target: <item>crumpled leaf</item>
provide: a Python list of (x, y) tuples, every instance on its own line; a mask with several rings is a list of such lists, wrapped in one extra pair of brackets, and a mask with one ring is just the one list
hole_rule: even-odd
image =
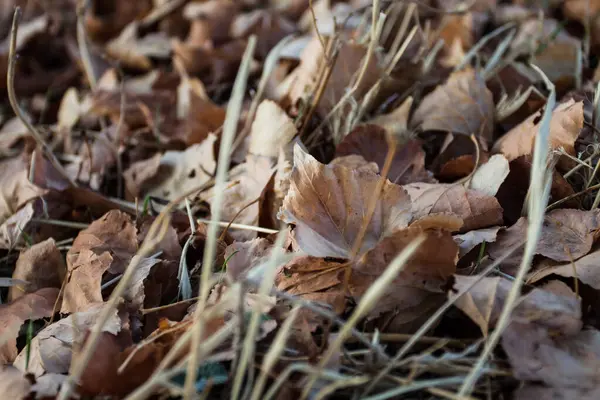
[[(583, 112), (583, 101), (575, 102), (572, 98), (568, 101), (560, 104), (553, 110), (550, 126), (549, 148), (554, 149), (563, 148), (569, 155), (575, 155), (574, 144), (583, 126), (584, 119)], [(504, 154), (509, 161), (511, 161), (521, 156), (533, 154), (535, 139), (538, 133), (542, 110), (539, 110), (524, 121), (512, 129), (498, 140), (493, 147), (493, 151)]]
[[(361, 155), (368, 161), (377, 163), (379, 170), (382, 170), (388, 150), (388, 146), (385, 129), (375, 125), (369, 124), (367, 125), (360, 125), (347, 135), (337, 147), (336, 152), (336, 157), (346, 156), (354, 154)], [(425, 169), (425, 153), (422, 148), (419, 140), (411, 139), (403, 143), (399, 143), (393, 158), (391, 166), (387, 176), (390, 181), (397, 184), (406, 184), (414, 182), (435, 182), (432, 173)]]
[(28, 320), (35, 320), (52, 316), (54, 312), (54, 306), (60, 290), (56, 288), (44, 288), (35, 292), (26, 294), (6, 305), (0, 305), (0, 346), (0, 364), (7, 364), (13, 362), (18, 355), (17, 342), (17, 338), (20, 329), (24, 322)]
[[(294, 169), (292, 173), (290, 188), (277, 218), (287, 223), (295, 224), (295, 237), (300, 249), (308, 255), (328, 257), (348, 258), (367, 209), (367, 205), (374, 191), (380, 177), (371, 173), (350, 170), (340, 166), (325, 166), (303, 151), (296, 145), (294, 149)], [(376, 245), (378, 241), (394, 232), (407, 226), (412, 218), (410, 199), (405, 190), (400, 186), (385, 182), (372, 218), (370, 222), (359, 253), (363, 253)]]
[(395, 257), (421, 233), (425, 234), (425, 240), (406, 263), (404, 268), (388, 288), (385, 295), (381, 299), (369, 312), (369, 316), (373, 318), (384, 312), (395, 310), (399, 319), (404, 319), (403, 324), (422, 316), (433, 310), (429, 307), (418, 308), (421, 303), (439, 302), (445, 292), (448, 280), (455, 273), (459, 250), (449, 230), (429, 226), (424, 222), (423, 226), (415, 225), (403, 230), (398, 231), (385, 238), (374, 248), (369, 251), (353, 264), (349, 288), (353, 297), (358, 301), (371, 284), (381, 275)]
[(496, 198), (477, 190), (467, 189), (462, 185), (414, 183), (403, 186), (412, 199), (413, 211), (415, 218), (437, 213), (449, 213), (463, 219), (464, 223), (460, 231), (462, 233), (477, 229), (498, 225), (502, 225), (503, 219), (502, 209)]
[(0, 223), (4, 222), (21, 207), (25, 205), (28, 201), (44, 194), (46, 191), (38, 187), (29, 182), (28, 177), (29, 168), (28, 163), (24, 160), (25, 155), (6, 159), (0, 161), (0, 169), (2, 173), (0, 177)]
[(66, 257), (68, 273), (67, 282), (64, 289), (64, 295), (61, 312), (68, 313), (84, 311), (96, 303), (101, 303), (103, 299), (101, 289), (103, 275), (108, 272), (113, 276), (123, 273), (137, 249), (137, 229), (127, 214), (117, 210), (112, 210), (99, 219), (95, 221), (86, 229), (79, 233)]
[(201, 186), (211, 179), (211, 175), (215, 170), (216, 166), (213, 147), (217, 136), (210, 134), (202, 143), (190, 146), (184, 151), (167, 151), (160, 160), (157, 174), (150, 179), (142, 180), (140, 176), (143, 169), (143, 177), (149, 176), (151, 171), (146, 171), (149, 162), (154, 167), (157, 161), (153, 159), (140, 162), (145, 164), (141, 167), (135, 164), (129, 170), (125, 171), (125, 176), (131, 176), (130, 182), (135, 182), (135, 186), (142, 196), (149, 195), (168, 200), (173, 200), (193, 188)]
[(413, 115), (412, 124), (420, 125), (423, 130), (436, 130), (480, 137), (480, 141), (485, 150), (493, 138), (494, 117), (495, 105), (491, 93), (487, 88), (483, 79), (472, 69), (466, 69), (452, 73), (445, 84), (439, 86), (424, 98)]
[[(455, 291), (461, 291), (475, 281), (480, 280), (456, 301), (455, 305), (477, 324), (485, 336), (494, 328), (513, 283), (504, 277), (493, 277), (467, 276), (456, 275), (454, 287)], [(576, 332), (581, 328), (579, 301), (573, 296), (564, 296), (536, 287), (521, 300), (517, 302), (512, 318), (529, 318), (533, 321), (546, 321), (549, 326), (562, 327), (567, 331)], [(451, 292), (448, 296), (454, 296)]]
[(23, 287), (14, 286), (10, 288), (8, 297), (9, 301), (13, 301), (27, 293), (31, 293), (43, 288), (60, 288), (66, 272), (66, 267), (64, 258), (56, 246), (54, 239), (50, 238), (42, 242), (37, 243), (24, 251), (20, 254), (11, 278), (28, 282), (27, 286)]
[(553, 274), (569, 278), (576, 277), (582, 282), (597, 290), (600, 290), (600, 251), (594, 251), (576, 260), (564, 262), (557, 262), (550, 260), (544, 260), (535, 265), (535, 270), (530, 273), (529, 281), (536, 282), (544, 278)]
[(28, 224), (34, 216), (34, 212), (33, 201), (31, 201), (3, 222), (0, 226), (0, 248), (7, 250), (13, 249), (18, 244), (23, 241), (23, 233)]
[[(98, 304), (85, 311), (72, 314), (42, 329), (32, 340), (30, 344), (30, 357), (27, 371), (38, 377), (46, 373), (53, 373), (64, 374), (68, 372), (71, 364), (71, 359), (75, 346), (81, 345), (86, 331), (92, 329), (102, 311), (104, 304)], [(115, 335), (121, 330), (121, 320), (115, 309), (102, 329), (102, 332), (108, 332)], [(25, 348), (15, 359), (14, 366), (21, 370), (25, 371), (27, 353)]]
[[(571, 209), (556, 209), (546, 214), (541, 231), (541, 235), (535, 253), (542, 255), (556, 261), (568, 262), (579, 259), (588, 253), (599, 236), (600, 222), (600, 210), (587, 211)], [(496, 242), (489, 246), (488, 251), (491, 257), (495, 259), (501, 257), (507, 249), (525, 242), (528, 223), (526, 218), (522, 217), (514, 225), (503, 231), (499, 232)], [(502, 268), (515, 268), (519, 265), (523, 252), (522, 248), (517, 250), (503, 262)]]

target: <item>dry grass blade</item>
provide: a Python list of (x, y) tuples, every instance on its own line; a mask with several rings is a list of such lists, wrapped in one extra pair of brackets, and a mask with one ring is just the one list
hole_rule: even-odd
[(377, 302), (385, 292), (385, 290), (404, 267), (411, 256), (425, 239), (425, 237), (421, 235), (417, 237), (398, 254), (390, 264), (382, 275), (373, 283), (365, 293), (353, 313), (338, 334), (334, 342), (329, 346), (327, 351), (321, 358), (318, 368), (315, 373), (311, 374), (302, 394), (302, 399), (307, 398), (325, 366), (334, 354), (339, 350), (350, 333), (351, 329), (356, 325)]
[(283, 323), (271, 345), (269, 350), (265, 356), (262, 365), (259, 377), (255, 384), (249, 400), (259, 400), (262, 393), (268, 377), (273, 367), (274, 367), (285, 347), (286, 342), (291, 332), (293, 325), (296, 321), (296, 317), (301, 309), (300, 305), (296, 305), (290, 312)]
[(528, 217), (529, 225), (527, 231), (527, 240), (525, 244), (525, 251), (514, 281), (494, 330), (489, 337), (481, 354), (459, 390), (459, 395), (463, 396), (470, 394), (483, 369), (484, 365), (498, 342), (502, 333), (508, 324), (513, 309), (520, 294), (521, 288), (534, 256), (544, 220), (545, 209), (548, 201), (552, 173), (547, 171), (547, 161), (549, 149), (550, 125), (551, 116), (556, 102), (556, 94), (554, 86), (539, 68), (534, 65), (532, 67), (541, 75), (550, 91), (535, 143), (535, 147), (531, 172), (528, 208)]
[(221, 208), (230, 160), (231, 148), (235, 135), (245, 93), (246, 86), (250, 68), (250, 62), (256, 46), (256, 36), (250, 36), (235, 82), (231, 98), (228, 107), (221, 140), (215, 183), (215, 196), (213, 202), (214, 210), (211, 216), (213, 223), (209, 225), (206, 240), (202, 265), (200, 289), (198, 304), (194, 317), (193, 338), (191, 346), (191, 354), (188, 365), (185, 383), (185, 398), (190, 399), (194, 395), (198, 364), (198, 351), (202, 334), (200, 322), (209, 293), (212, 270), (218, 237), (217, 236), (219, 226), (215, 223), (220, 221)]

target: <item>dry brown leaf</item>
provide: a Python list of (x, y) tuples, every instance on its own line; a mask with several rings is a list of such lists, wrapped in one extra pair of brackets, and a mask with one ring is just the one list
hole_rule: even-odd
[[(575, 155), (574, 144), (583, 126), (583, 102), (575, 102), (572, 98), (568, 101), (560, 104), (553, 110), (550, 126), (549, 148), (554, 149), (563, 148), (569, 155)], [(502, 137), (494, 144), (493, 151), (503, 153), (509, 161), (524, 155), (531, 155), (533, 152), (535, 139), (539, 130), (539, 121), (543, 112), (540, 110), (531, 116), (511, 130)]]
[[(487, 336), (489, 330), (494, 328), (513, 283), (504, 277), (493, 277), (467, 276), (455, 275), (454, 290), (460, 291), (478, 281), (462, 296), (455, 302), (456, 306), (460, 309), (479, 326), (483, 334)], [(554, 327), (561, 327), (568, 332), (577, 332), (581, 327), (579, 301), (575, 296), (565, 296), (559, 295), (547, 290), (536, 288), (519, 301), (512, 315), (513, 321), (528, 318), (531, 323), (544, 323)], [(451, 292), (448, 296), (454, 296)]]
[(257, 46), (256, 51), (259, 58), (264, 60), (270, 51), (280, 40), (296, 31), (296, 25), (274, 10), (262, 9), (258, 9), (247, 13), (242, 13), (236, 16), (230, 28), (230, 35), (234, 38), (246, 38), (254, 34), (257, 39)]
[[(139, 194), (144, 195), (149, 195), (168, 200), (172, 200), (180, 196), (195, 187), (199, 187), (209, 181), (216, 168), (216, 163), (214, 157), (214, 146), (217, 136), (210, 134), (202, 143), (190, 146), (184, 151), (167, 151), (161, 158), (158, 169), (158, 174), (149, 180), (137, 183), (147, 190)], [(141, 180), (138, 174), (137, 181)], [(130, 172), (132, 177), (134, 172)], [(150, 162), (154, 164), (155, 160)]]
[[(542, 255), (556, 261), (568, 262), (579, 259), (589, 252), (598, 237), (600, 226), (600, 211), (596, 210), (588, 211), (569, 209), (558, 209), (550, 212), (545, 216), (539, 241), (535, 253)], [(525, 242), (527, 228), (528, 224), (526, 218), (522, 217), (514, 225), (507, 229), (499, 232), (496, 242), (487, 247), (491, 257), (495, 259), (501, 257), (507, 249)], [(523, 248), (517, 250), (502, 263), (503, 268), (511, 270), (519, 266), (523, 252)]]
[(20, 329), (24, 322), (28, 320), (35, 320), (52, 316), (54, 312), (54, 305), (57, 299), (59, 293), (59, 289), (53, 288), (44, 288), (35, 292), (26, 294), (6, 305), (0, 305), (0, 364), (5, 364), (12, 363), (18, 355), (17, 342), (17, 338)]
[(133, 163), (123, 174), (125, 181), (126, 189), (126, 198), (129, 200), (134, 200), (141, 197), (141, 194), (145, 192), (145, 184), (157, 175), (158, 173), (162, 157), (161, 153), (156, 153), (153, 157)]
[(171, 42), (164, 32), (150, 33), (141, 38), (138, 38), (138, 22), (134, 21), (124, 28), (118, 37), (110, 41), (104, 48), (109, 56), (118, 60), (126, 66), (132, 68), (140, 70), (149, 70), (153, 65), (151, 58), (167, 59), (170, 55), (171, 51)]
[(464, 223), (461, 229), (462, 233), (473, 230), (502, 224), (503, 220), (502, 209), (496, 198), (479, 191), (468, 189), (461, 185), (432, 184), (422, 183), (415, 183), (403, 186), (411, 198), (413, 206), (413, 212), (416, 219), (433, 213), (449, 213), (463, 219)]
[[(73, 314), (46, 327), (33, 338), (30, 344), (30, 357), (27, 371), (38, 377), (46, 373), (52, 373), (65, 374), (69, 372), (72, 354), (75, 348), (81, 345), (86, 332), (94, 326), (105, 304), (98, 304), (86, 311)], [(121, 330), (121, 320), (115, 309), (101, 330), (115, 335)], [(22, 371), (26, 371), (27, 352), (25, 348), (15, 359), (14, 365)]]
[(495, 107), (491, 92), (487, 88), (483, 79), (472, 69), (452, 73), (446, 83), (437, 87), (434, 91), (425, 97), (415, 112), (412, 120), (412, 124), (420, 125), (423, 130), (431, 130), (444, 131), (467, 135), (474, 135), (480, 138), (480, 143), (484, 150), (487, 150), (487, 146), (493, 139), (494, 117)]
[(570, 278), (575, 277), (584, 283), (597, 290), (600, 290), (600, 251), (594, 251), (584, 256), (577, 260), (559, 263), (548, 260), (544, 260), (535, 266), (535, 271), (531, 272), (528, 280), (531, 282), (536, 282), (546, 277), (554, 274)]
[(413, 97), (408, 97), (402, 104), (388, 114), (383, 114), (375, 117), (368, 121), (368, 124), (379, 126), (396, 137), (400, 137), (408, 131), (408, 122), (410, 110), (413, 102)]
[(256, 238), (246, 242), (235, 242), (226, 247), (224, 256), (227, 261), (226, 268), (227, 274), (233, 281), (237, 280), (244, 275), (252, 268), (260, 263), (263, 258), (268, 255), (272, 244), (267, 240), (263, 238)]
[(265, 100), (260, 103), (257, 109), (255, 118), (252, 124), (250, 136), (249, 153), (253, 155), (277, 158), (281, 149), (285, 147), (293, 138), (296, 134), (297, 130), (292, 120), (277, 103), (270, 100)]
[(379, 174), (379, 166), (374, 162), (368, 162), (363, 156), (355, 154), (350, 155), (337, 157), (332, 160), (328, 165), (334, 166), (335, 165), (344, 167), (348, 169), (359, 171), (369, 172), (375, 174)]
[(109, 252), (105, 252), (98, 254), (91, 250), (87, 249), (83, 249), (76, 253), (67, 255), (68, 267), (68, 279), (64, 289), (63, 302), (62, 300), (61, 312), (65, 314), (86, 311), (95, 304), (102, 303), (103, 299), (101, 287), (102, 283), (102, 277), (112, 264), (113, 258)]
[(477, 246), (483, 242), (490, 243), (495, 242), (499, 231), (502, 228), (498, 227), (489, 227), (491, 228), (486, 228), (474, 230), (461, 234), (452, 236), (459, 247), (460, 251), (460, 257), (464, 256)]
[(50, 238), (42, 242), (37, 243), (24, 251), (20, 254), (11, 278), (28, 282), (27, 286), (23, 287), (14, 286), (10, 288), (8, 297), (11, 302), (27, 293), (31, 293), (43, 288), (60, 288), (66, 273), (66, 267), (64, 258), (56, 246), (54, 239)]
[[(524, 313), (516, 312), (511, 323), (504, 332), (501, 343), (513, 368), (513, 374), (518, 379), (530, 382), (542, 383), (554, 391), (559, 399), (592, 398), (590, 394), (597, 393), (598, 381), (598, 370), (600, 366), (600, 333), (595, 330), (581, 330), (581, 313), (579, 300), (572, 293), (569, 297), (556, 295), (540, 298), (532, 304), (543, 310), (540, 312), (534, 308)], [(540, 289), (536, 289), (524, 298), (525, 303)]]
[[(277, 218), (287, 223), (295, 224), (295, 238), (300, 248), (309, 256), (348, 258), (367, 211), (368, 204), (381, 177), (371, 173), (350, 170), (340, 166), (328, 166), (321, 164), (297, 145), (294, 149), (294, 168), (291, 179), (290, 188)], [(407, 226), (412, 218), (410, 199), (406, 191), (399, 186), (385, 181), (372, 218), (369, 224), (359, 254), (375, 246), (378, 241), (394, 232)]]
[(28, 177), (28, 164), (25, 160), (26, 154), (22, 156), (0, 160), (0, 169), (2, 173), (0, 177), (0, 223), (4, 223), (8, 218), (29, 201), (45, 193), (45, 191), (29, 182)]
[(0, 368), (0, 391), (5, 399), (24, 400), (28, 399), (32, 388), (31, 381), (27, 378), (23, 372), (12, 366), (2, 365)]
[[(236, 181), (230, 182), (228, 186), (224, 191), (224, 198), (221, 204), (221, 217), (224, 221), (253, 226), (258, 226), (261, 201), (265, 188), (275, 172), (271, 165), (271, 161), (263, 157), (255, 157), (249, 156), (246, 162), (238, 166), (230, 172), (230, 177), (235, 177)], [(256, 237), (257, 232), (249, 230), (233, 230), (228, 233), (236, 240), (241, 241), (250, 240)], [(212, 210), (212, 198), (207, 200), (211, 203)]]
[(406, 263), (404, 268), (388, 288), (386, 293), (375, 307), (369, 312), (369, 316), (373, 318), (384, 312), (396, 310), (401, 321), (403, 311), (407, 311), (411, 316), (398, 325), (404, 325), (408, 322), (426, 314), (430, 310), (423, 308), (419, 314), (417, 307), (423, 302), (432, 300), (432, 297), (443, 297), (449, 279), (455, 273), (459, 250), (449, 231), (436, 228), (425, 229), (417, 225), (398, 231), (385, 238), (374, 248), (368, 252), (353, 264), (349, 288), (353, 297), (358, 301), (370, 286), (385, 270), (394, 258), (421, 233), (425, 233), (425, 240)]
[[(276, 277), (275, 282), (277, 289), (313, 302), (327, 306), (334, 312), (339, 315), (344, 311), (346, 303), (343, 285), (343, 264), (321, 258), (309, 256), (297, 256), (280, 269)], [(327, 320), (322, 316), (310, 310), (303, 310), (302, 316), (306, 321), (312, 332)]]
[(510, 172), (509, 163), (507, 159), (501, 154), (495, 154), (488, 161), (476, 169), (469, 183), (469, 188), (491, 196), (495, 196), (504, 181)]
[[(343, 43), (339, 50), (338, 57), (317, 109), (318, 115), (325, 116), (345, 94), (352, 81), (353, 76), (362, 68), (363, 60), (367, 50), (365, 46), (354, 43)], [(314, 92), (318, 83), (318, 74), (321, 63), (326, 62), (323, 55), (324, 51), (321, 43), (317, 37), (313, 37), (311, 41), (304, 49), (301, 56), (300, 64), (284, 81), (280, 86), (289, 87), (288, 96), (293, 104), (307, 95)], [(377, 58), (371, 57), (366, 72), (354, 96), (360, 98), (376, 83), (380, 73)]]
[(123, 273), (137, 249), (137, 230), (133, 222), (128, 214), (117, 210), (112, 210), (93, 222), (84, 230), (79, 233), (67, 255), (67, 264), (72, 259), (77, 259), (77, 254), (83, 250), (91, 250), (96, 254), (100, 255), (108, 251), (114, 260), (110, 267), (110, 272), (114, 274)]
[(11, 250), (16, 246), (23, 243), (23, 236), (22, 234), (25, 230), (28, 224), (34, 216), (34, 212), (33, 201), (31, 201), (3, 222), (0, 226), (0, 249)]
[[(380, 171), (383, 168), (388, 150), (388, 145), (385, 129), (379, 126), (369, 124), (367, 125), (360, 125), (347, 135), (337, 147), (336, 152), (336, 157), (338, 157), (356, 154), (363, 156), (366, 160), (377, 163)], [(425, 169), (425, 153), (422, 148), (420, 141), (412, 139), (400, 144), (397, 148), (387, 177), (391, 182), (403, 185), (414, 182), (435, 182), (431, 173)]]

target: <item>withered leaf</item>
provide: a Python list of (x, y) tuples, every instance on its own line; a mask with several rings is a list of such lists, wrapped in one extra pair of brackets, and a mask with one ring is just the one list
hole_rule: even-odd
[[(383, 168), (388, 150), (388, 143), (386, 137), (386, 130), (376, 125), (369, 124), (359, 126), (346, 136), (338, 146), (336, 150), (336, 157), (338, 157), (356, 154), (363, 156), (366, 160), (377, 163), (380, 171)], [(387, 177), (391, 182), (399, 184), (405, 184), (415, 182), (435, 182), (431, 173), (425, 169), (425, 154), (419, 141), (415, 139), (411, 139), (399, 144), (394, 155)]]
[[(25, 348), (15, 359), (14, 365), (22, 371), (26, 370), (26, 360), (29, 356), (29, 365), (27, 371), (38, 377), (46, 373), (55, 373), (64, 374), (68, 372), (70, 367), (72, 354), (75, 346), (81, 345), (86, 331), (93, 327), (102, 311), (104, 304), (97, 304), (86, 311), (73, 314), (46, 327), (33, 338), (30, 344), (30, 356)], [(101, 330), (116, 335), (121, 329), (121, 320), (116, 309)]]
[(15, 269), (12, 275), (13, 278), (28, 282), (27, 287), (11, 287), (9, 293), (9, 300), (13, 300), (24, 295), (26, 293), (34, 292), (40, 289), (48, 287), (60, 288), (66, 273), (66, 267), (64, 259), (62, 255), (56, 246), (54, 239), (50, 238), (42, 242), (35, 244), (21, 253), (17, 261)]
[(494, 117), (495, 107), (491, 92), (487, 88), (483, 80), (472, 68), (452, 73), (445, 84), (439, 86), (431, 93), (425, 97), (415, 112), (411, 123), (420, 125), (423, 130), (435, 130), (476, 136), (481, 138), (481, 144), (485, 150), (493, 138)]
[[(437, 228), (422, 228), (418, 226), (412, 227), (398, 231), (385, 238), (374, 248), (369, 251), (353, 264), (349, 289), (352, 295), (358, 301), (371, 284), (383, 273), (393, 259), (420, 234), (425, 234), (425, 240), (406, 263), (402, 270), (389, 287), (386, 293), (375, 307), (369, 313), (370, 317), (375, 317), (384, 312), (394, 310), (399, 311), (399, 316), (405, 310), (410, 312), (414, 316), (415, 308), (421, 303), (429, 300), (431, 296), (440, 296), (444, 294), (448, 279), (455, 273), (458, 259), (458, 248), (449, 231)], [(422, 316), (427, 310), (423, 309)]]
[(480, 244), (484, 242), (489, 243), (495, 242), (499, 231), (502, 228), (498, 227), (492, 227), (488, 228), (485, 228), (473, 230), (465, 233), (453, 236), (455, 241), (458, 245), (460, 249), (460, 257), (462, 257), (474, 248)]
[(292, 120), (277, 103), (270, 100), (265, 100), (260, 103), (257, 109), (255, 118), (251, 126), (249, 153), (253, 155), (277, 158), (281, 149), (289, 143), (296, 134), (297, 130)]
[(30, 381), (23, 372), (12, 366), (4, 365), (0, 365), (0, 390), (3, 396), (8, 399), (23, 400), (27, 399), (30, 394), (32, 385)]
[(479, 229), (502, 224), (503, 220), (502, 209), (496, 198), (485, 193), (470, 189), (466, 189), (461, 185), (414, 183), (403, 186), (411, 198), (413, 206), (413, 212), (416, 218), (436, 213), (449, 213), (463, 219), (464, 223), (461, 229), (462, 233), (475, 229)]
[[(460, 309), (479, 326), (483, 334), (487, 336), (489, 329), (493, 329), (504, 306), (505, 301), (513, 283), (504, 277), (493, 277), (467, 276), (455, 275), (455, 290), (460, 291), (478, 281), (462, 296), (455, 302), (456, 306)], [(549, 320), (548, 324), (552, 324), (557, 327), (564, 325), (564, 329), (577, 332), (581, 328), (580, 314), (578, 300), (573, 296), (562, 296), (546, 290), (536, 288), (527, 295), (520, 301), (513, 312), (513, 319), (528, 318), (533, 322)]]
[(0, 364), (12, 363), (18, 355), (17, 342), (17, 337), (20, 329), (24, 322), (28, 320), (33, 320), (53, 316), (54, 306), (60, 290), (56, 288), (44, 288), (32, 293), (27, 293), (10, 303), (5, 305), (0, 305), (0, 333), (1, 343), (0, 350)]
[(473, 189), (491, 196), (495, 196), (504, 181), (510, 172), (509, 163), (507, 159), (502, 154), (495, 154), (488, 161), (476, 169), (469, 183), (469, 188)]
[(228, 276), (234, 281), (238, 279), (253, 267), (257, 265), (268, 254), (272, 244), (267, 240), (263, 238), (256, 238), (246, 242), (235, 242), (228, 246), (225, 250), (224, 258), (227, 260), (226, 269)]
[(0, 169), (2, 173), (0, 177), (0, 223), (5, 222), (8, 218), (29, 201), (45, 193), (45, 191), (29, 182), (28, 177), (28, 164), (25, 160), (26, 155), (24, 153), (22, 158), (21, 156), (5, 159), (0, 162)]
[[(553, 110), (550, 126), (549, 148), (554, 149), (563, 148), (568, 154), (573, 155), (575, 154), (574, 144), (583, 126), (584, 119), (583, 112), (583, 102), (575, 102), (572, 98), (568, 101), (560, 104)], [(531, 155), (533, 152), (535, 140), (539, 130), (539, 120), (542, 114), (541, 110), (532, 115), (503, 136), (494, 144), (493, 151), (503, 153), (509, 161), (524, 155)]]
[[(298, 246), (308, 255), (328, 257), (348, 258), (367, 211), (368, 204), (381, 177), (368, 172), (353, 171), (340, 166), (328, 166), (321, 164), (308, 154), (303, 152), (297, 144), (294, 149), (294, 168), (291, 178), (290, 188), (278, 216), (282, 221), (296, 225), (295, 233)], [(385, 181), (372, 218), (370, 222), (360, 250), (360, 254), (375, 246), (378, 241), (394, 232), (407, 226), (412, 218), (410, 199), (406, 191), (399, 186)]]
[[(598, 237), (600, 226), (600, 214), (599, 210), (586, 211), (571, 209), (559, 209), (551, 211), (545, 216), (541, 231), (541, 235), (535, 253), (542, 255), (556, 261), (568, 262), (579, 259), (589, 252)], [(500, 258), (506, 250), (525, 241), (528, 224), (526, 217), (522, 217), (514, 225), (507, 229), (499, 232), (496, 242), (489, 246), (488, 251), (492, 258)], [(514, 268), (519, 265), (523, 253), (522, 249), (516, 251), (503, 262), (503, 268)]]

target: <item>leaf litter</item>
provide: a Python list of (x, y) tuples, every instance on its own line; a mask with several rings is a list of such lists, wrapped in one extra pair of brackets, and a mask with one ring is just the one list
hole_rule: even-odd
[(14, 399), (143, 398), (378, 398), (532, 398), (593, 399), (599, 396), (600, 325), (596, 316), (600, 286), (599, 161), (597, 2), (450, 1), (440, 2), (210, 0), (51, 2), (8, 2), (0, 7), (0, 68), (4, 98), (0, 125), (0, 380), (4, 395)]

